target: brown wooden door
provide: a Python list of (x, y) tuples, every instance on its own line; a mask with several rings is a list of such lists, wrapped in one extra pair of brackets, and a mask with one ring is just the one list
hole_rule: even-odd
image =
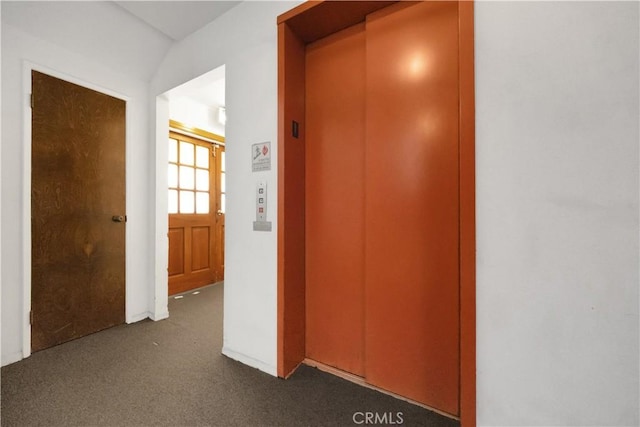
[(367, 21), (306, 46), (306, 169), (305, 173), (306, 259), (306, 357), (363, 377), (366, 382), (454, 415), (458, 414), (459, 378), (459, 332), (458, 71), (457, 4), (449, 2), (398, 3), (368, 16)]
[(219, 238), (222, 238), (220, 229), (215, 225), (221, 222), (217, 214), (220, 199), (219, 148), (206, 141), (193, 137), (171, 132), (169, 140), (169, 168), (168, 172), (169, 182), (169, 260), (168, 265), (169, 287), (169, 296), (210, 284), (222, 279)]
[[(31, 196), (32, 256), (32, 350), (37, 351), (123, 323), (125, 319), (125, 101), (38, 72), (32, 71), (33, 108), (32, 113), (32, 192)], [(114, 222), (112, 216), (123, 216), (123, 222)]]

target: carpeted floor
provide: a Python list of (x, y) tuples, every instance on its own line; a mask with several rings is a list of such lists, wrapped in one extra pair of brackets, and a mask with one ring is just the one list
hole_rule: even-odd
[(202, 288), (198, 294), (189, 293), (180, 299), (170, 299), (170, 318), (159, 322), (145, 321), (117, 327), (37, 353), (23, 361), (1, 368), (1, 426), (319, 426), (351, 426), (364, 424), (366, 412), (377, 413), (379, 418), (386, 416), (387, 424), (394, 425), (448, 427), (460, 426), (458, 422), (378, 392), (357, 385), (303, 365), (289, 380), (279, 379), (222, 356), (222, 306), (223, 284)]

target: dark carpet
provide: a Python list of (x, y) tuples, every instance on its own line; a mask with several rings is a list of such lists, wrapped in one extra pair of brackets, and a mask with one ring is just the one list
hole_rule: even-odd
[(197, 294), (189, 293), (180, 299), (169, 299), (170, 318), (159, 322), (145, 321), (117, 327), (39, 352), (24, 360), (1, 369), (1, 424), (8, 427), (19, 426), (343, 426), (366, 425), (366, 412), (373, 412), (368, 421), (378, 421), (378, 425), (392, 425), (450, 427), (459, 426), (458, 422), (378, 392), (357, 385), (310, 367), (301, 366), (289, 380), (276, 378), (221, 355), (222, 339), (222, 308), (223, 284), (218, 284), (200, 290)]

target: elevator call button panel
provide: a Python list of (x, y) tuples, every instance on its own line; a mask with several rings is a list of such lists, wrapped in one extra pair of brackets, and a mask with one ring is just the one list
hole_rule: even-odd
[(272, 231), (272, 225), (270, 221), (267, 221), (267, 186), (265, 181), (259, 181), (256, 186), (256, 219), (253, 224), (253, 231)]

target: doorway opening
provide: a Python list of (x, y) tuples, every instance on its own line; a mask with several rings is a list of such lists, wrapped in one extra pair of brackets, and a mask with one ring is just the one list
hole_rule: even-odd
[(225, 101), (225, 67), (221, 66), (199, 77), (168, 91), (165, 95), (168, 105), (168, 118), (166, 188), (168, 223), (167, 231), (168, 241), (167, 256), (168, 296), (172, 296), (224, 281), (224, 254), (226, 195), (225, 127), (226, 120)]

